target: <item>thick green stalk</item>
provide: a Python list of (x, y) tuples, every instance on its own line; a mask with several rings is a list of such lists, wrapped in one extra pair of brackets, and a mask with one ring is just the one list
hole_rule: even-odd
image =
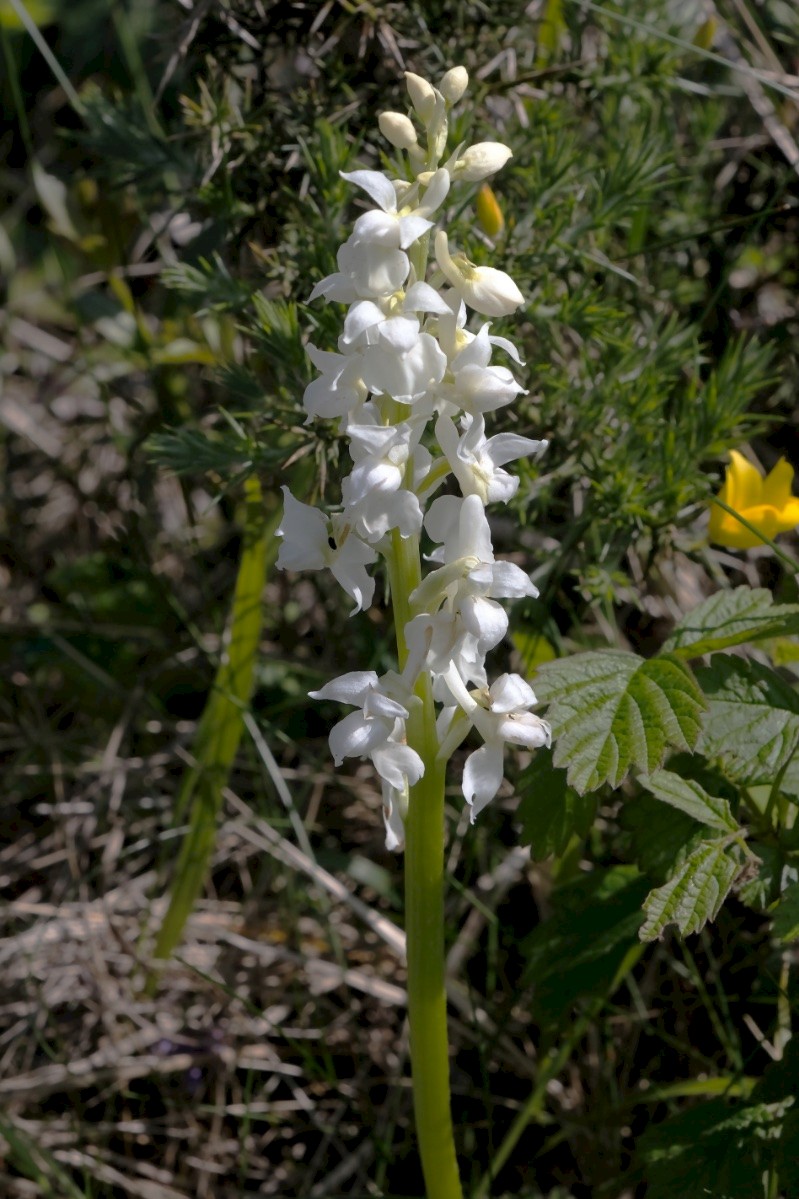
[[(408, 1004), (413, 1092), (417, 1135), (428, 1199), (461, 1199), (462, 1193), (455, 1151), (450, 1102), (449, 1057), (446, 1011), (444, 934), (444, 800), (445, 764), (436, 760), (438, 745), (430, 675), (425, 671), (416, 685), (417, 704), (413, 706), (406, 727), (408, 744), (420, 754), (426, 769), (423, 777), (411, 790), (406, 818), (405, 891), (408, 980)], [(418, 539), (403, 539), (394, 531), (389, 562), (389, 572), (400, 668), (408, 658), (403, 629), (411, 614), (409, 596), (421, 579)]]
[(252, 476), (245, 481), (245, 521), (243, 545), (234, 594), (228, 642), (197, 731), (194, 748), (195, 763), (185, 777), (177, 801), (178, 811), (189, 810), (189, 826), (182, 844), (172, 884), (169, 904), (160, 928), (153, 953), (156, 959), (168, 958), (181, 939), (186, 922), (203, 887), (216, 840), (217, 824), (222, 796), (240, 741), (244, 725), (244, 715), (251, 696), (255, 663), (262, 627), (262, 601), (273, 531), (265, 521), (260, 483)]

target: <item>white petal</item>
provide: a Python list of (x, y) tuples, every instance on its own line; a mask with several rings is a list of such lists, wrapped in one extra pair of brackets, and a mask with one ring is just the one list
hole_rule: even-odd
[(376, 337), (376, 328), (386, 319), (384, 314), (377, 304), (369, 300), (362, 300), (352, 305), (345, 318), (343, 333), (339, 339), (339, 348), (343, 350), (357, 346), (367, 344)]
[(503, 349), (518, 365), (523, 366), (524, 362), (521, 358), (518, 350), (516, 346), (506, 338), (499, 336), (490, 336), (489, 340), (493, 346)]
[(394, 722), (398, 719), (402, 721), (408, 717), (408, 709), (396, 699), (386, 694), (378, 688), (371, 691), (367, 696), (364, 702), (363, 708), (365, 715), (371, 718), (379, 718)]
[(384, 781), (382, 790), (383, 796), (383, 815), (386, 832), (386, 849), (390, 851), (397, 851), (404, 848), (405, 840), (405, 832), (401, 810), (402, 794)]
[(464, 796), (472, 809), (470, 818), (473, 823), (477, 815), (495, 796), (502, 782), (503, 776), (503, 750), (501, 742), (492, 742), (484, 745), (470, 755), (464, 766), (462, 786)]
[(399, 218), (399, 244), (401, 249), (406, 249), (433, 227), (433, 222), (419, 215), (410, 214)]
[(407, 745), (388, 743), (372, 751), (371, 757), (376, 770), (383, 780), (396, 789), (403, 789), (406, 784), (413, 785), (424, 775), (424, 765), (418, 753)]
[(485, 652), (497, 646), (507, 632), (508, 624), (508, 616), (504, 609), (498, 604), (488, 599), (478, 596), (471, 596), (464, 599), (460, 607), (463, 622), (467, 630), (478, 639), (481, 649)]
[[(398, 217), (376, 210), (371, 210), (362, 214), (356, 221), (347, 244), (354, 246), (365, 246), (370, 245), (375, 249), (380, 249), (384, 251), (396, 250), (400, 248), (401, 229)], [(337, 256), (340, 266), (342, 261)]]
[(423, 200), (419, 205), (417, 211), (425, 216), (429, 216), (436, 212), (447, 197), (451, 182), (450, 172), (445, 168), (440, 168), (435, 172), (427, 186)]
[(350, 279), (345, 273), (337, 272), (320, 280), (314, 287), (309, 297), (310, 302), (322, 295), (329, 300), (346, 303), (351, 303), (359, 298)]
[(493, 464), (497, 466), (501, 466), (511, 461), (524, 457), (537, 456), (544, 452), (548, 445), (546, 440), (535, 440), (509, 433), (501, 433), (491, 438), (486, 442), (485, 451)]
[(476, 495), (469, 495), (463, 499), (459, 518), (458, 543), (457, 557), (472, 556), (482, 563), (493, 563), (494, 559), (490, 529), (481, 499)]
[(279, 569), (302, 570), (317, 570), (326, 565), (328, 530), (328, 520), (322, 512), (295, 499), (288, 487), (283, 486), (284, 504), (284, 513), (276, 535), (283, 538), (278, 555), (277, 565)]
[(478, 182), (495, 173), (502, 168), (513, 155), (511, 149), (502, 143), (496, 142), (484, 142), (471, 145), (457, 161), (454, 169), (458, 178), (468, 182)]
[(396, 195), (392, 184), (388, 177), (379, 172), (367, 170), (358, 170), (351, 172), (340, 172), (342, 178), (363, 189), (385, 213), (396, 213)]
[(524, 297), (515, 283), (507, 273), (492, 267), (478, 266), (467, 280), (461, 292), (466, 303), (479, 313), (489, 316), (503, 316), (512, 314), (525, 302)]
[(529, 577), (521, 568), (510, 562), (504, 561), (494, 563), (492, 567), (492, 580), (489, 594), (496, 598), (520, 598), (526, 596), (537, 597), (539, 593)]
[(491, 703), (491, 711), (497, 713), (508, 713), (515, 710), (528, 708), (537, 703), (535, 694), (527, 682), (519, 675), (515, 673), (511, 674), (506, 673), (497, 678), (489, 690), (489, 695)]
[(378, 677), (375, 671), (355, 671), (346, 673), (330, 681), (319, 690), (308, 692), (309, 696), (316, 699), (327, 699), (355, 706), (362, 707), (370, 691), (378, 686)]
[(523, 746), (529, 749), (539, 748), (543, 746), (549, 746), (551, 742), (551, 730), (549, 724), (531, 712), (510, 713), (497, 724), (497, 736), (506, 742)]
[(341, 586), (356, 603), (350, 615), (370, 607), (374, 598), (375, 582), (368, 574), (364, 566), (376, 561), (376, 555), (371, 546), (364, 543), (356, 534), (351, 532), (340, 546), (338, 553), (328, 562), (331, 572)]
[(360, 710), (348, 715), (331, 729), (329, 736), (330, 749), (336, 765), (341, 765), (345, 757), (358, 756), (370, 756), (381, 746), (387, 743), (391, 728), (385, 721), (366, 719)]
[(448, 495), (439, 497), (432, 503), (425, 517), (424, 526), (433, 541), (439, 543), (446, 543), (451, 539), (457, 530), (461, 507), (463, 500), (457, 497)]
[(419, 281), (409, 287), (406, 293), (403, 307), (406, 312), (422, 311), (445, 315), (451, 315), (451, 310), (437, 290), (427, 283)]

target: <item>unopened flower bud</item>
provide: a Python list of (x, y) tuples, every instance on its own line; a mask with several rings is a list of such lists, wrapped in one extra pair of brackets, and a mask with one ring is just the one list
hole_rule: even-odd
[(495, 194), (488, 184), (484, 183), (479, 189), (476, 199), (476, 212), (478, 221), (484, 232), (491, 238), (496, 238), (501, 232), (504, 227), (504, 219), (502, 211)]
[(417, 134), (412, 122), (407, 116), (394, 112), (389, 111), (380, 113), (378, 119), (379, 127), (383, 135), (391, 145), (400, 150), (408, 150), (417, 144)]
[(457, 160), (453, 169), (453, 173), (458, 179), (473, 182), (481, 181), (501, 169), (512, 156), (512, 151), (502, 143), (496, 142), (482, 142), (469, 147), (461, 157)]
[(435, 115), (437, 94), (435, 89), (428, 81), (417, 75), (410, 72), (405, 72), (406, 86), (414, 109), (423, 123), (427, 126)]
[(449, 70), (443, 77), (439, 85), (439, 90), (449, 105), (454, 105), (463, 95), (468, 85), (469, 79), (466, 69), (462, 66), (458, 66)]

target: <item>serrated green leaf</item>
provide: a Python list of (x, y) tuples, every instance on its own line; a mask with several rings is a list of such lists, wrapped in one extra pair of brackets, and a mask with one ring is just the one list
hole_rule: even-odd
[(786, 1118), (793, 1101), (792, 1096), (780, 1100), (731, 1106), (727, 1099), (713, 1099), (647, 1130), (639, 1142), (639, 1152), (647, 1167), (647, 1197), (654, 1199), (749, 1199), (762, 1194), (762, 1175), (777, 1158), (785, 1135)]
[(706, 830), (686, 815), (667, 806), (647, 793), (642, 793), (639, 797), (623, 806), (620, 816), (621, 826), (631, 834), (631, 850), (633, 858), (641, 869), (655, 882), (664, 882), (670, 878), (690, 853), (707, 839)]
[(774, 912), (773, 932), (776, 937), (784, 942), (791, 942), (799, 939), (799, 883), (794, 883), (785, 890)]
[(566, 767), (569, 784), (582, 794), (607, 782), (616, 788), (634, 766), (647, 774), (660, 767), (667, 748), (691, 749), (697, 740), (704, 700), (687, 665), (666, 655), (647, 661), (633, 654), (611, 650), (586, 653), (543, 666), (536, 677), (536, 690), (540, 701), (550, 704), (548, 714), (555, 739), (554, 765)]
[(704, 601), (682, 619), (664, 645), (664, 650), (683, 658), (697, 657), (751, 641), (799, 633), (799, 605), (775, 605), (771, 592), (765, 589), (742, 586), (730, 591), (722, 591)]
[(522, 844), (530, 844), (534, 859), (540, 860), (553, 854), (560, 855), (565, 851), (573, 834), (585, 837), (596, 814), (596, 799), (593, 795), (582, 796), (567, 784), (565, 771), (554, 768), (548, 756), (538, 755), (519, 780), (518, 790), (521, 797), (516, 816), (522, 823), (520, 838)]
[(727, 775), (748, 786), (771, 785), (776, 775), (790, 760), (799, 745), (799, 694), (772, 669), (762, 664), (731, 656), (718, 656), (709, 667), (697, 669), (697, 678), (709, 703), (700, 748), (706, 757), (722, 757)]
[(700, 931), (707, 921), (714, 919), (727, 895), (740, 866), (728, 853), (724, 841), (704, 843), (690, 854), (673, 878), (664, 885), (650, 892), (644, 903), (647, 919), (640, 931), (641, 940), (653, 940), (659, 938), (668, 924), (676, 923), (683, 936)]
[(640, 780), (641, 784), (657, 798), (673, 807), (678, 809), (703, 824), (723, 832), (734, 832), (740, 828), (731, 811), (729, 803), (725, 799), (709, 795), (697, 781), (683, 778), (679, 775), (667, 770), (662, 770)]

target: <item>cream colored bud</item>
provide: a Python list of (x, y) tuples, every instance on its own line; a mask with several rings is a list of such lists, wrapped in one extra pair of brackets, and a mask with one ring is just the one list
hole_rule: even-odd
[(407, 116), (394, 112), (388, 111), (379, 114), (378, 120), (379, 127), (383, 135), (391, 145), (400, 150), (407, 150), (417, 144), (417, 134), (412, 122)]
[(494, 142), (484, 142), (470, 146), (457, 161), (453, 169), (453, 173), (458, 179), (470, 182), (479, 182), (501, 169), (512, 156), (512, 151), (502, 143)]
[(436, 89), (427, 81), (421, 77), (410, 72), (405, 72), (406, 84), (410, 99), (414, 109), (424, 124), (428, 125), (435, 114), (436, 108)]
[(458, 66), (446, 72), (439, 84), (439, 89), (449, 106), (454, 105), (465, 93), (469, 80), (468, 73), (464, 67)]

